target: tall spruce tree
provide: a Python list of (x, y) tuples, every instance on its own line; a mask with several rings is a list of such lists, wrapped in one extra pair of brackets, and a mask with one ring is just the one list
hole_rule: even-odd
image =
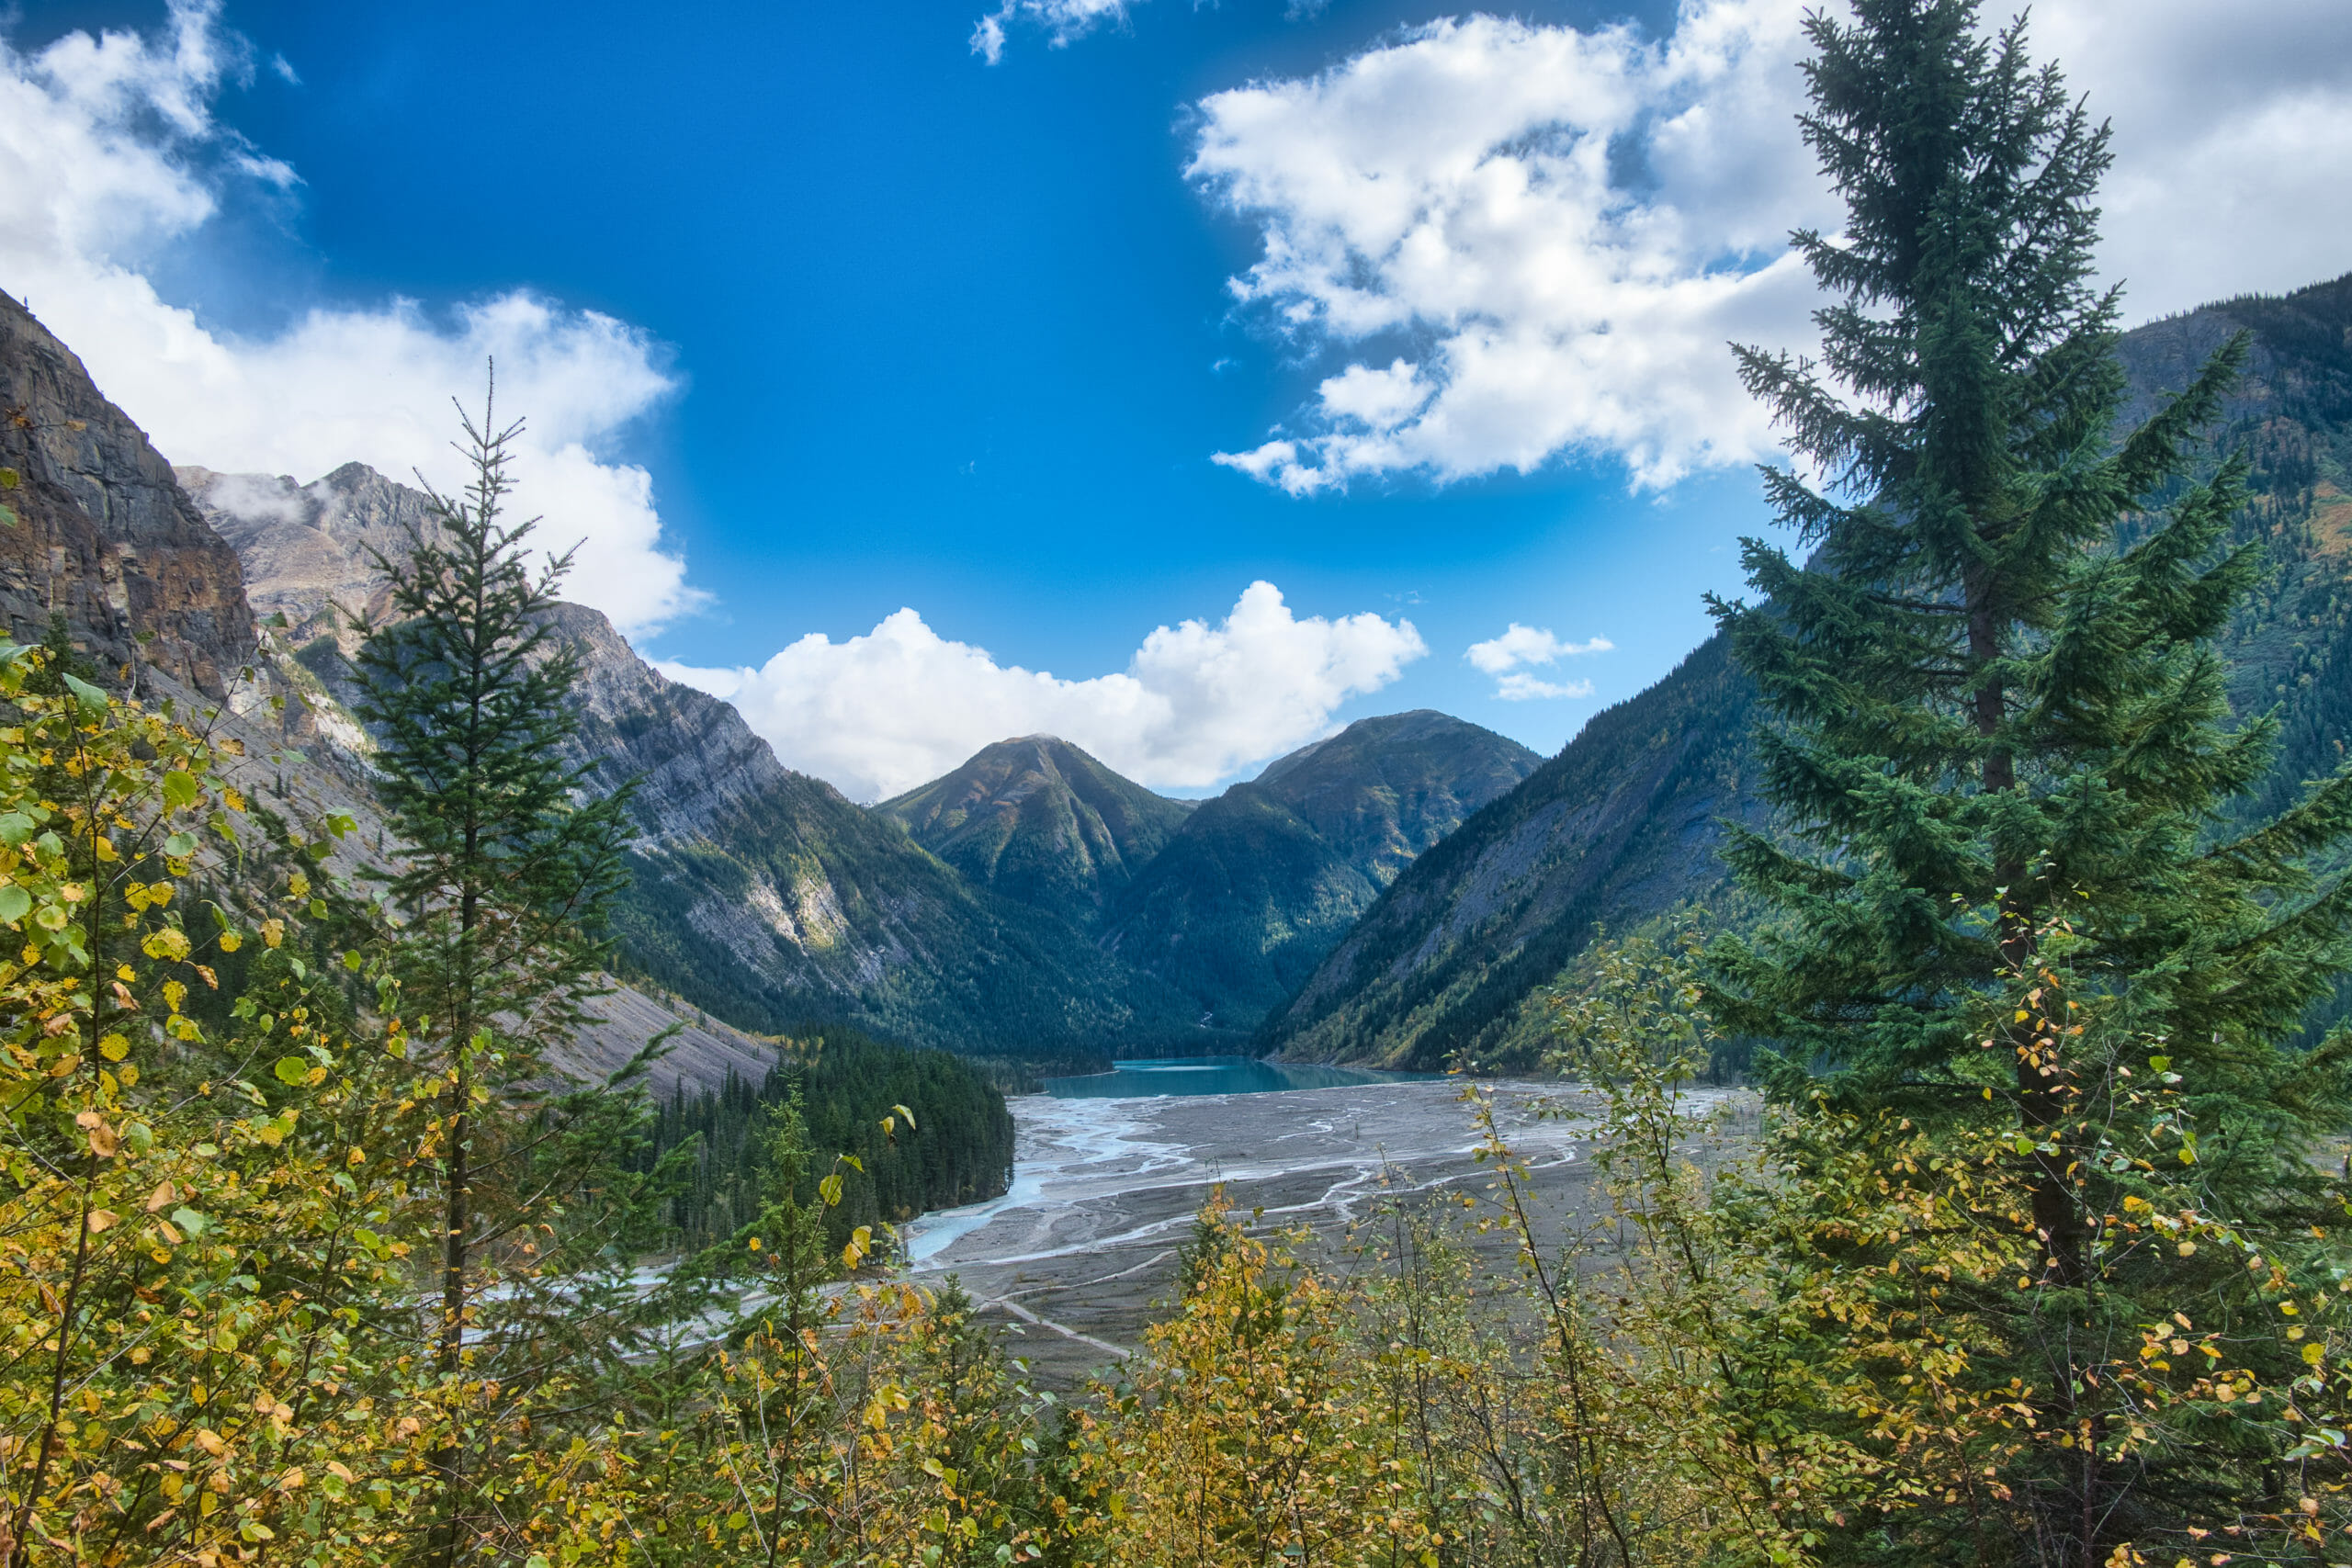
[[(374, 561), (388, 581), (388, 604), (357, 654), (358, 713), (378, 739), (379, 793), (400, 846), (389, 891), (405, 922), (392, 948), (419, 1064), (436, 1082), (442, 1215), (434, 1362), (458, 1412), (469, 1382), (514, 1398), (557, 1353), (579, 1354), (579, 1322), (550, 1334), (548, 1317), (524, 1321), (534, 1286), (581, 1259), (565, 1256), (559, 1225), (568, 1201), (594, 1209), (639, 1185), (620, 1173), (644, 1113), (637, 1101), (567, 1093), (549, 1053), (582, 1022), (583, 1003), (600, 991), (606, 908), (625, 882), (628, 785), (592, 796), (592, 768), (566, 761), (576, 727), (577, 657), (549, 634), (545, 618), (571, 559), (569, 551), (532, 570), (526, 547), (535, 524), (504, 522), (512, 448), (522, 423), (494, 424), (494, 379), (480, 423), (459, 409), (470, 480), (456, 499), (430, 491), (426, 525), (412, 534), (405, 555)], [(453, 1414), (450, 1438), (434, 1456), (448, 1502), (433, 1555), (454, 1562), (464, 1548), (468, 1420)], [(554, 1286), (580, 1320), (594, 1320), (599, 1304), (574, 1280)], [(486, 1266), (499, 1272), (495, 1323), (484, 1322)]]
[[(2092, 281), (2108, 131), (2027, 49), (2022, 23), (1988, 37), (1970, 0), (1853, 0), (1851, 22), (1813, 15), (1804, 136), (1849, 209), (1843, 233), (1793, 236), (1826, 293), (1818, 359), (1742, 349), (1741, 373), (1786, 431), (1800, 469), (1765, 474), (1771, 501), (1811, 558), (1749, 540), (1746, 566), (1761, 603), (1714, 606), (1772, 716), (1757, 744), (1783, 835), (1736, 834), (1734, 869), (1778, 914), (1761, 935), (1716, 947), (1715, 1016), (1760, 1041), (1770, 1094), (1907, 1128), (2010, 1128), (2037, 1269), (1977, 1290), (1973, 1375), (2067, 1442), (2031, 1450), (1933, 1525), (1931, 1506), (1842, 1538), (1857, 1558), (2085, 1562), (2278, 1494), (2291, 1436), (2256, 1427), (2180, 1428), (2138, 1445), (2100, 1359), (2192, 1298), (2219, 1313), (2271, 1309), (2243, 1294), (2246, 1263), (2126, 1244), (2128, 1209), (2156, 1150), (2192, 1165), (2201, 1212), (2257, 1257), (2280, 1257), (2338, 1213), (2341, 1194), (2312, 1157), (2352, 1111), (2346, 1039), (2291, 1049), (2300, 1019), (2347, 963), (2346, 888), (2310, 868), (2352, 829), (2352, 775), (2317, 781), (2284, 816), (2249, 830), (2225, 829), (2222, 807), (2265, 775), (2276, 725), (2230, 715), (2212, 638), (2263, 563), (2226, 541), (2245, 468), (2200, 444), (2247, 350), (2236, 341), (2143, 423), (2118, 431), (2124, 379), (2113, 351), (2120, 296)], [(2178, 1096), (2140, 1095), (2142, 1082), (2177, 1074)], [(1849, 1237), (1851, 1267), (1876, 1267), (1867, 1237)], [(1930, 1314), (1962, 1311), (1958, 1286), (1937, 1294)]]

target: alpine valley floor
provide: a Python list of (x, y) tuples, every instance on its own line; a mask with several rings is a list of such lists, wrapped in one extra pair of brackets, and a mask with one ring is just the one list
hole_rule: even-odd
[[(913, 1273), (932, 1282), (952, 1272), (995, 1320), (1017, 1331), (1011, 1349), (1028, 1360), (1038, 1385), (1065, 1392), (1138, 1347), (1146, 1325), (1173, 1295), (1179, 1255), (1198, 1208), (1220, 1181), (1238, 1210), (1259, 1211), (1267, 1228), (1307, 1230), (1306, 1257), (1345, 1268), (1350, 1227), (1371, 1217), (1385, 1193), (1427, 1202), (1470, 1193), (1483, 1213), (1492, 1169), (1474, 1158), (1479, 1137), (1458, 1080), (1396, 1082), (1268, 1093), (1124, 1099), (1015, 1098), (1016, 1169), (1011, 1191), (989, 1202), (929, 1214), (908, 1228)], [(1607, 1208), (1595, 1185), (1588, 1123), (1564, 1084), (1488, 1083), (1506, 1137), (1529, 1175), (1537, 1210), (1557, 1243), (1569, 1222), (1593, 1223)], [(1498, 1229), (1472, 1239), (1488, 1269), (1512, 1268), (1515, 1242)], [(1754, 1124), (1749, 1097), (1701, 1089), (1697, 1096), (1726, 1106), (1733, 1134)], [(1565, 1114), (1541, 1118), (1535, 1109), (1547, 1102)]]

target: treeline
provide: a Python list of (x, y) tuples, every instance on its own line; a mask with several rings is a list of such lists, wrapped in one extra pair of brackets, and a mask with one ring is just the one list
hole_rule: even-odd
[[(836, 1249), (857, 1227), (902, 1223), (926, 1211), (998, 1197), (1010, 1186), (1015, 1130), (1002, 1093), (961, 1059), (941, 1052), (894, 1047), (842, 1026), (830, 1026), (790, 1042), (786, 1057), (756, 1084), (731, 1074), (720, 1088), (689, 1091), (682, 1081), (653, 1118), (641, 1168), (652, 1171), (683, 1149), (689, 1156), (666, 1200), (668, 1220), (690, 1250), (733, 1234), (758, 1213), (770, 1180), (764, 1134), (776, 1107), (797, 1100), (810, 1147), (855, 1156), (827, 1224)], [(797, 1199), (814, 1204), (820, 1172), (804, 1173)]]

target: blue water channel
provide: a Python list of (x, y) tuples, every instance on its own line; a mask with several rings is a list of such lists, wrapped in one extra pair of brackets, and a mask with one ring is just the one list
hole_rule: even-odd
[(1045, 1093), (1059, 1099), (1156, 1097), (1254, 1093), (1433, 1079), (1446, 1075), (1423, 1072), (1385, 1072), (1329, 1066), (1278, 1063), (1237, 1056), (1204, 1056), (1114, 1062), (1109, 1073), (1044, 1078)]

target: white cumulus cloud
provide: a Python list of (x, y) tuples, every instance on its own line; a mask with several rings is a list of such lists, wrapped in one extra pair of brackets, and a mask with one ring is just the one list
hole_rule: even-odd
[[(1579, 456), (1622, 462), (1637, 489), (1772, 452), (1772, 433), (1734, 377), (1727, 341), (1805, 347), (1816, 294), (1784, 243), (1792, 227), (1836, 227), (1842, 212), (1798, 138), (1804, 0), (1683, 0), (1670, 32), (1652, 39), (1626, 23), (1587, 29), (1472, 16), (1406, 29), (1310, 78), (1255, 82), (1202, 100), (1188, 175), (1219, 207), (1257, 225), (1262, 254), (1229, 286), (1245, 310), (1305, 353), (1343, 361), (1288, 425), (1216, 460), (1298, 495), (1409, 470), (1447, 481)], [(2332, 0), (2221, 7), (2203, 0), (2150, 0), (2122, 12), (2109, 0), (2047, 0), (2032, 8), (2031, 44), (2115, 123), (2117, 163), (2105, 192), (2105, 273), (2127, 281), (2132, 312), (2154, 316), (2244, 291), (2287, 289), (2352, 265), (2352, 7)]]
[(1000, 663), (984, 649), (942, 637), (910, 607), (891, 614), (869, 633), (838, 643), (814, 633), (788, 646), (757, 669), (713, 670), (662, 663), (670, 676), (731, 702), (788, 766), (824, 778), (855, 799), (875, 801), (944, 774), (988, 743), (1027, 734), (1051, 733), (1078, 745), (1124, 774), (1153, 787), (1203, 787), (1330, 731), (1335, 710), (1348, 698), (1384, 688), (1427, 649), (1410, 622), (1367, 613), (1331, 619), (1296, 616), (1272, 582), (1250, 584), (1221, 625), (1194, 619), (1151, 631), (1121, 672), (1073, 680)]
[(1564, 640), (1550, 631), (1512, 622), (1500, 636), (1470, 645), (1464, 655), (1474, 667), (1497, 679), (1496, 697), (1508, 701), (1589, 696), (1594, 689), (1591, 681), (1546, 682), (1531, 671), (1529, 666), (1549, 666), (1563, 659), (1609, 651), (1614, 647), (1606, 637), (1596, 636), (1581, 643)]
[(517, 289), (473, 302), (442, 319), (406, 299), (307, 312), (274, 336), (243, 337), (209, 328), (188, 304), (165, 300), (148, 274), (173, 247), (200, 245), (228, 181), (254, 181), (288, 189), (297, 175), (215, 120), (210, 107), (224, 83), (251, 71), (242, 42), (220, 28), (216, 0), (175, 0), (159, 34), (72, 32), (33, 54), (0, 40), (0, 186), (12, 193), (11, 219), (0, 227), (0, 287), (30, 302), (43, 322), (80, 355), (101, 389), (139, 422), (168, 459), (229, 471), (288, 473), (305, 482), (355, 458), (402, 480), (417, 469), (439, 488), (458, 485), (453, 393), (479, 411), (486, 358), (497, 356), (501, 414), (528, 418), (514, 467), (522, 514), (545, 513), (540, 542), (557, 550), (582, 541), (567, 595), (604, 610), (626, 631), (649, 632), (696, 603), (682, 558), (663, 546), (650, 474), (605, 455), (613, 437), (675, 390), (661, 345), (631, 325)]

